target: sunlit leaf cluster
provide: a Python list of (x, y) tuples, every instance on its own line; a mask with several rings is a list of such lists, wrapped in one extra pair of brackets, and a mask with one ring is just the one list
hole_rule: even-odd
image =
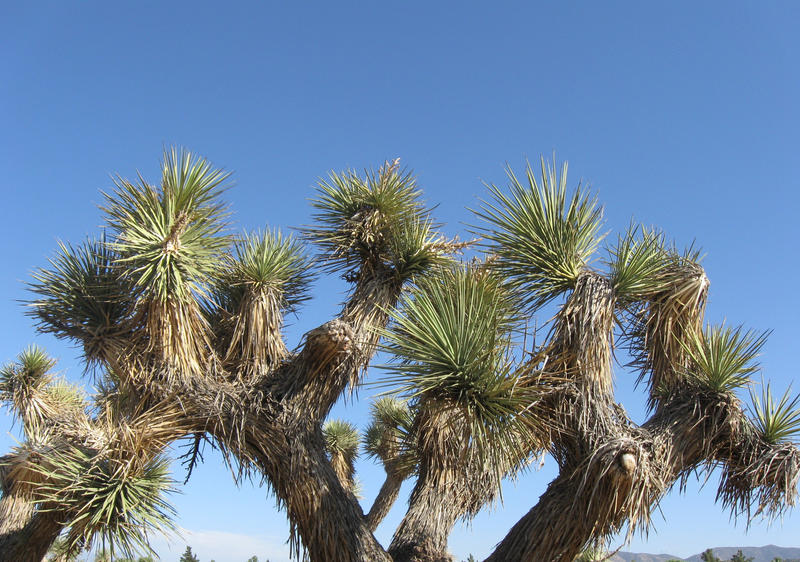
[(174, 510), (165, 497), (174, 490), (174, 483), (169, 476), (167, 459), (157, 457), (141, 466), (134, 463), (127, 464), (111, 462), (106, 459), (98, 460), (77, 446), (52, 452), (48, 462), (38, 466), (41, 480), (35, 497), (46, 509), (58, 507), (59, 511), (68, 511), (72, 517), (65, 541), (71, 550), (90, 546), (99, 541), (113, 552), (128, 556), (143, 551), (151, 552), (148, 539), (148, 532), (173, 530)]
[(322, 253), (325, 268), (331, 271), (350, 273), (362, 265), (393, 267), (405, 279), (441, 260), (448, 244), (436, 231), (428, 212), (422, 202), (415, 178), (409, 172), (398, 170), (398, 162), (384, 164), (378, 171), (367, 171), (363, 176), (352, 170), (340, 174), (331, 173), (328, 179), (319, 181), (317, 197), (313, 201), (315, 226), (306, 229), (307, 236), (317, 244)]
[(505, 278), (509, 286), (514, 289), (526, 305), (536, 309), (574, 286), (579, 275), (588, 263), (601, 238), (599, 231), (603, 212), (595, 200), (580, 185), (569, 196), (567, 186), (567, 165), (563, 166), (560, 172), (542, 158), (539, 178), (528, 164), (524, 183), (509, 168), (508, 173), (510, 184), (507, 193), (493, 185), (489, 186), (493, 201), (484, 203), (477, 216), (485, 221), (486, 225), (479, 233), (487, 240), (486, 250), (495, 256), (492, 264)]
[(703, 332), (695, 334), (683, 345), (694, 365), (688, 375), (709, 390), (715, 392), (730, 392), (746, 386), (750, 383), (750, 375), (758, 370), (759, 366), (757, 360), (760, 351), (769, 333), (758, 334), (750, 330), (744, 331), (741, 327), (733, 328), (726, 326), (708, 326)]
[(86, 358), (92, 361), (100, 359), (108, 350), (109, 340), (121, 337), (125, 332), (127, 323), (134, 309), (131, 294), (132, 286), (120, 275), (121, 269), (116, 263), (119, 256), (109, 247), (104, 236), (98, 239), (90, 238), (84, 243), (76, 247), (59, 241), (58, 254), (50, 260), (50, 269), (41, 268), (33, 273), (34, 281), (29, 285), (36, 298), (29, 302), (29, 314), (37, 319), (40, 330), (60, 338), (68, 337), (82, 343)]
[(753, 423), (757, 431), (766, 442), (773, 444), (795, 441), (800, 437), (800, 407), (798, 407), (800, 396), (791, 397), (791, 388), (787, 389), (785, 393), (777, 400), (773, 397), (769, 383), (763, 385), (760, 396), (751, 390), (752, 411), (754, 415)]
[(286, 236), (277, 230), (266, 230), (248, 233), (234, 242), (230, 268), (221, 274), (215, 290), (217, 301), (222, 307), (232, 312), (238, 312), (246, 293), (268, 293), (275, 296), (278, 305), (282, 313), (295, 311), (299, 305), (310, 298), (309, 289), (314, 277), (311, 271), (312, 261), (305, 253), (303, 246), (291, 235)]
[(394, 313), (392, 326), (386, 335), (386, 349), (395, 359), (385, 367), (390, 375), (385, 381), (412, 402), (425, 416), (437, 418), (424, 436), (418, 433), (417, 437), (428, 442), (458, 435), (457, 443), (447, 445), (452, 454), (462, 454), (467, 446), (489, 456), (515, 456), (511, 450), (518, 445), (518, 425), (529, 423), (526, 410), (533, 396), (512, 377), (513, 363), (510, 356), (513, 330), (519, 324), (515, 303), (496, 276), (483, 267), (461, 266), (445, 270), (432, 279), (424, 281), (402, 300), (398, 312)]
[(140, 176), (136, 183), (117, 177), (114, 192), (105, 195), (106, 202), (103, 208), (114, 236), (110, 246), (118, 255), (117, 263), (125, 267), (125, 275), (143, 295), (163, 302), (170, 298), (184, 301), (197, 292), (203, 293), (209, 280), (215, 275), (221, 265), (220, 257), (230, 244), (230, 238), (224, 234), (226, 210), (218, 197), (225, 188), (229, 174), (213, 168), (207, 160), (193, 156), (190, 152), (173, 149), (165, 153), (160, 186), (152, 186)]
[(380, 460), (384, 465), (404, 474), (409, 474), (415, 470), (418, 460), (415, 448), (415, 435), (413, 429), (413, 414), (407, 402), (390, 396), (383, 396), (374, 401), (371, 407), (371, 421), (364, 435), (364, 450), (368, 457)]

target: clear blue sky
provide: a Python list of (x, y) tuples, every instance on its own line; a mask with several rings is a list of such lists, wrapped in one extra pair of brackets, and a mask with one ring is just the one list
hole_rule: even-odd
[[(214, 3), (176, 2), (4, 2), (0, 18), (0, 253), (0, 361), (8, 361), (32, 341), (49, 348), (67, 377), (78, 380), (82, 370), (75, 349), (36, 334), (21, 305), (31, 269), (45, 265), (59, 239), (76, 242), (97, 231), (103, 220), (96, 206), (111, 174), (156, 176), (162, 146), (182, 144), (234, 172), (237, 186), (228, 192), (238, 229), (308, 224), (314, 180), (332, 169), (372, 167), (396, 156), (417, 172), (420, 184), (450, 234), (462, 234), (485, 181), (503, 183), (505, 162), (518, 169), (542, 153), (570, 161), (570, 178), (591, 183), (605, 205), (608, 230), (614, 233), (634, 219), (663, 228), (682, 246), (696, 239), (706, 252), (705, 266), (712, 282), (708, 319), (774, 330), (763, 356), (764, 375), (781, 391), (795, 379), (800, 304), (798, 254), (800, 82), (800, 4), (793, 2), (566, 2), (562, 3), (306, 2)], [(263, 487), (246, 485), (239, 491), (211, 451), (205, 463), (175, 502), (186, 538), (203, 560), (242, 561), (252, 554), (281, 561), (288, 526)], [(692, 483), (685, 494), (666, 497), (650, 537), (637, 538), (626, 550), (694, 554), (709, 546), (775, 543), (800, 547), (800, 514), (792, 513), (781, 523), (734, 524), (714, 501), (716, 474), (702, 491)], [(452, 534), (450, 548), (457, 556), (484, 555), (536, 500), (554, 471), (548, 462), (543, 470), (505, 488), (506, 503)], [(289, 328), (291, 342), (336, 311), (343, 284), (322, 280), (315, 296)], [(633, 375), (618, 370), (619, 397), (640, 418), (642, 399), (632, 388)], [(368, 506), (380, 486), (381, 469), (364, 460), (359, 465)], [(360, 400), (334, 412), (363, 426), (369, 389), (361, 389)], [(378, 535), (387, 542), (405, 507), (403, 497)], [(8, 450), (17, 432), (4, 417), (0, 449)], [(184, 541), (161, 551), (166, 559), (178, 559)]]

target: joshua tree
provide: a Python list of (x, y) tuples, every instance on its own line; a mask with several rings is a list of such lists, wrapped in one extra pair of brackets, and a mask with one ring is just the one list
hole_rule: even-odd
[[(501, 481), (548, 451), (561, 469), (540, 500), (499, 543), (489, 560), (570, 560), (627, 524), (629, 532), (650, 525), (650, 510), (669, 489), (703, 469), (722, 468), (719, 497), (736, 515), (777, 514), (795, 501), (800, 455), (791, 440), (800, 432), (800, 413), (788, 395), (775, 402), (767, 387), (747, 417), (735, 392), (747, 384), (765, 337), (739, 328), (702, 326), (709, 282), (694, 252), (675, 250), (660, 233), (633, 227), (606, 248), (606, 257), (589, 266), (601, 243), (601, 209), (582, 186), (568, 194), (566, 175), (543, 162), (540, 176), (529, 167), (522, 181), (509, 172), (509, 190), (493, 187), (477, 213), (475, 257), (465, 263), (456, 256), (470, 245), (441, 236), (411, 176), (392, 163), (362, 175), (349, 171), (319, 182), (313, 224), (302, 236), (319, 249), (312, 261), (299, 239), (268, 230), (233, 238), (226, 233), (226, 210), (219, 197), (229, 176), (185, 152), (166, 154), (159, 186), (118, 178), (104, 202), (108, 237), (61, 249), (49, 266), (35, 274), (30, 311), (40, 330), (77, 342), (103, 383), (94, 410), (50, 405), (49, 366), (25, 367), (23, 358), (5, 370), (2, 391), (26, 426), (27, 444), (3, 459), (3, 506), (16, 514), (0, 532), (0, 552), (5, 559), (25, 560), (30, 543), (46, 550), (62, 531), (76, 549), (103, 533), (111, 544), (141, 546), (144, 520), (160, 526), (168, 514), (161, 452), (173, 441), (212, 439), (242, 474), (256, 473), (267, 481), (290, 519), (292, 551), (316, 561), (448, 561), (447, 538), (456, 520), (470, 518), (497, 497)], [(365, 452), (384, 463), (388, 479), (366, 516), (353, 495), (354, 429), (339, 422), (322, 427), (332, 406), (347, 388), (357, 386), (379, 347), (393, 356), (384, 382), (395, 397), (375, 404)], [(338, 316), (307, 333), (293, 352), (283, 340), (283, 317), (308, 298), (313, 272), (340, 273), (352, 286)], [(611, 377), (613, 338), (628, 346), (648, 394), (651, 418), (637, 426), (614, 399)], [(407, 512), (386, 551), (371, 534), (395, 499), (399, 484), (416, 477)], [(546, 341), (519, 346), (515, 341), (536, 342), (530, 319), (546, 304), (558, 307)], [(111, 501), (110, 490), (148, 490), (136, 499), (145, 517), (132, 521), (122, 501)]]

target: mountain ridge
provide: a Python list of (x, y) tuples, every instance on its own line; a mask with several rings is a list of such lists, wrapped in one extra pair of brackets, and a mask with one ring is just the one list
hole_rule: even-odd
[[(782, 559), (786, 562), (800, 561), (800, 547), (783, 547), (769, 544), (761, 547), (749, 546), (723, 547), (712, 547), (714, 554), (724, 562), (728, 561), (738, 550), (742, 551), (745, 557), (752, 557), (754, 562), (772, 562), (776, 557)], [(670, 560), (678, 560), (686, 562), (702, 562), (701, 553), (685, 558), (669, 554), (660, 554), (619, 552), (607, 560), (611, 562), (666, 562)]]

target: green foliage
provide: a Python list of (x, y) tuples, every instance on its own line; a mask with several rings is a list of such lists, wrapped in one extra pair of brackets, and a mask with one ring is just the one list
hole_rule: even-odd
[(417, 463), (412, 450), (412, 431), (413, 417), (407, 403), (394, 397), (385, 396), (374, 401), (371, 407), (371, 422), (365, 434), (364, 441), (364, 449), (369, 457), (380, 459), (383, 463), (400, 461), (405, 457), (408, 470)]
[(151, 551), (147, 538), (148, 533), (154, 531), (164, 532), (174, 528), (172, 521), (175, 512), (164, 497), (173, 490), (173, 483), (168, 472), (168, 461), (158, 457), (139, 468), (131, 462), (126, 464), (92, 456), (77, 446), (50, 451), (47, 461), (35, 468), (40, 474), (42, 481), (36, 492), (36, 502), (58, 505), (59, 510), (71, 513), (70, 525), (64, 540), (70, 549), (90, 547), (98, 537), (112, 551), (131, 557), (138, 551)]
[(741, 549), (740, 549), (732, 556), (731, 561), (732, 562), (751, 562), (755, 559), (751, 557), (745, 557)]
[(418, 464), (418, 455), (416, 449), (416, 436), (413, 430), (413, 414), (407, 403), (394, 397), (386, 396), (374, 401), (371, 408), (371, 422), (364, 435), (364, 449), (368, 456), (374, 459), (379, 459), (387, 470), (392, 470), (398, 475), (407, 476), (415, 472)]
[(668, 279), (665, 269), (670, 260), (669, 254), (665, 249), (664, 236), (656, 231), (633, 225), (624, 235), (619, 237), (616, 246), (609, 250), (610, 257), (608, 261), (611, 282), (618, 300), (624, 304), (644, 300), (651, 295), (665, 288)]
[(224, 206), (218, 199), (230, 174), (212, 168), (208, 161), (184, 150), (173, 149), (164, 153), (160, 188), (149, 185), (140, 175), (137, 185), (118, 176), (116, 180), (113, 194), (105, 194), (106, 203), (103, 209), (115, 236), (110, 246), (118, 255), (117, 264), (124, 266), (125, 275), (144, 296), (164, 303), (169, 297), (184, 303), (193, 293), (204, 292), (207, 282), (218, 272), (221, 256), (230, 244), (229, 237), (222, 235), (226, 213)]
[(523, 426), (531, 422), (528, 407), (533, 400), (529, 391), (517, 385), (509, 355), (512, 331), (518, 322), (513, 301), (496, 277), (482, 268), (468, 267), (454, 267), (444, 270), (434, 279), (420, 281), (418, 287), (402, 298), (398, 311), (392, 313), (393, 323), (386, 335), (385, 349), (393, 355), (393, 362), (385, 367), (391, 375), (384, 381), (430, 415), (434, 412), (448, 412), (447, 429), (453, 429), (450, 424), (465, 428), (469, 443), (481, 455), (512, 458), (519, 445), (517, 439)]
[(16, 362), (4, 365), (0, 371), (0, 392), (3, 400), (12, 400), (16, 394), (30, 391), (39, 390), (51, 382), (50, 370), (55, 366), (55, 361), (41, 348), (31, 345), (18, 355)]
[(542, 157), (540, 178), (536, 177), (530, 165), (526, 167), (527, 185), (523, 184), (509, 168), (507, 172), (510, 182), (509, 195), (504, 194), (496, 185), (489, 186), (494, 202), (484, 204), (476, 214), (489, 225), (479, 232), (488, 241), (487, 250), (495, 256), (491, 263), (506, 279), (509, 285), (520, 297), (524, 303), (535, 309), (573, 287), (580, 273), (585, 267), (601, 238), (598, 233), (601, 223), (602, 212), (595, 199), (591, 197), (578, 185), (572, 196), (567, 198), (567, 165), (563, 164), (560, 175), (555, 168), (555, 163), (549, 165)]
[(762, 383), (761, 398), (751, 391), (752, 410), (754, 415), (753, 423), (757, 431), (766, 442), (774, 444), (791, 441), (800, 434), (800, 409), (798, 405), (800, 395), (790, 398), (791, 388), (788, 388), (779, 401), (775, 401), (772, 395), (769, 382), (765, 387)]
[(357, 429), (351, 423), (341, 420), (336, 419), (328, 421), (324, 424), (322, 430), (326, 443), (326, 447), (330, 455), (340, 455), (351, 464), (357, 455), (360, 436)]
[(82, 343), (87, 359), (94, 360), (98, 358), (109, 338), (124, 331), (126, 321), (132, 312), (131, 286), (121, 277), (119, 268), (115, 264), (118, 257), (102, 237), (98, 239), (89, 239), (81, 245), (74, 246), (60, 242), (57, 255), (49, 260), (50, 268), (37, 270), (33, 275), (34, 281), (28, 286), (37, 297), (28, 303), (28, 314), (37, 319), (39, 331), (53, 334), (59, 338), (69, 338)]
[(513, 304), (497, 279), (483, 270), (462, 267), (445, 270), (435, 279), (422, 281), (416, 289), (402, 298), (398, 312), (392, 312), (394, 323), (386, 335), (386, 350), (393, 355), (395, 362), (384, 367), (395, 376), (386, 381), (398, 385), (400, 391), (412, 398), (434, 395), (441, 400), (452, 400), (466, 405), (473, 397), (484, 396), (488, 398), (495, 395), (496, 386), (502, 384), (512, 328), (518, 321), (514, 314)]
[(723, 562), (719, 558), (714, 555), (712, 549), (706, 549), (701, 555), (701, 560), (704, 562)]
[(194, 555), (190, 546), (187, 546), (186, 549), (179, 560), (179, 562), (199, 562), (199, 561), (196, 555)]
[(55, 361), (42, 349), (36, 346), (30, 346), (19, 354), (16, 361), (5, 365), (0, 370), (0, 400), (6, 402), (18, 419), (22, 420), (26, 434), (31, 435), (37, 431), (48, 416), (53, 414), (52, 404), (45, 400), (49, 394), (56, 400), (66, 399), (68, 395), (64, 388), (47, 390), (53, 381), (52, 369), (55, 365)]
[(766, 341), (768, 333), (757, 334), (752, 331), (743, 332), (741, 326), (735, 329), (725, 326), (708, 326), (703, 333), (692, 336), (686, 344), (682, 343), (693, 364), (693, 370), (689, 375), (704, 387), (713, 392), (730, 392), (749, 384), (751, 374), (757, 371), (759, 366), (756, 360), (762, 347)]
[(305, 255), (302, 245), (291, 235), (285, 236), (279, 231), (247, 232), (241, 239), (235, 240), (231, 267), (221, 275), (216, 290), (219, 302), (224, 308), (232, 312), (237, 312), (242, 301), (245, 291), (257, 292), (264, 291), (274, 295), (282, 312), (293, 312), (303, 302), (309, 299), (309, 289), (314, 277), (309, 272), (313, 262)]
[(392, 267), (402, 279), (406, 279), (442, 261), (442, 250), (446, 245), (437, 233), (427, 211), (421, 201), (415, 178), (408, 172), (399, 171), (396, 163), (386, 164), (377, 172), (367, 171), (363, 177), (351, 170), (339, 174), (331, 173), (328, 179), (319, 181), (317, 198), (311, 201), (317, 212), (314, 216), (317, 226), (305, 229), (307, 236), (318, 245), (324, 257), (326, 270), (352, 274), (363, 265)]

